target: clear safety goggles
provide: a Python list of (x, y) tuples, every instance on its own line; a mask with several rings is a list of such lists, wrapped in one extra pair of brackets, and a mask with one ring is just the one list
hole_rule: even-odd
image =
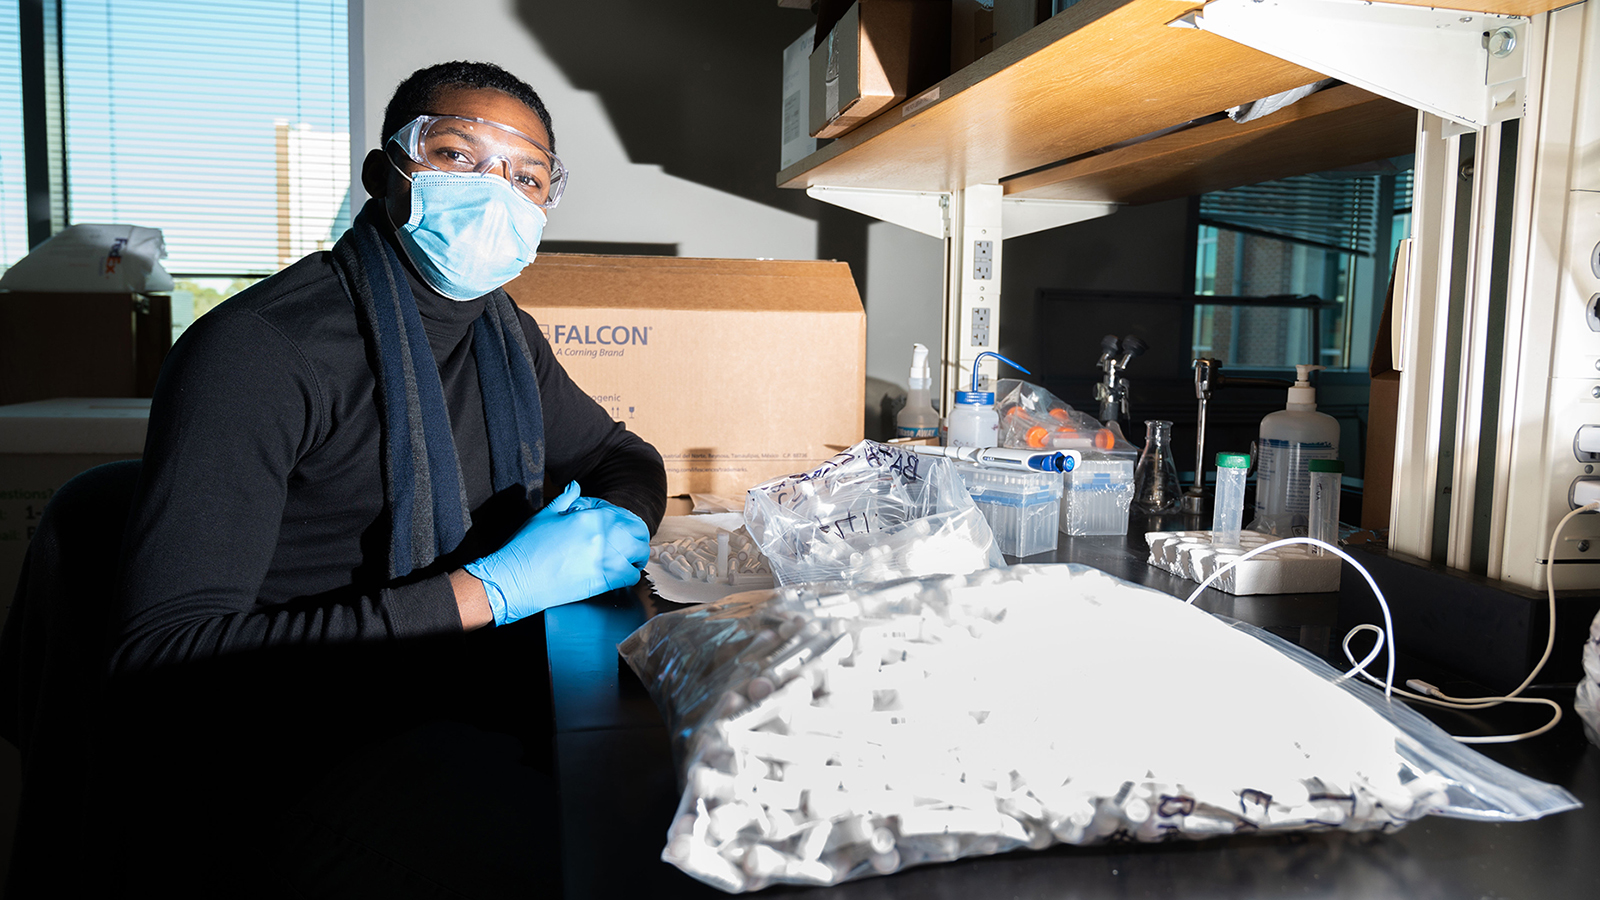
[(390, 139), (415, 163), (439, 171), (454, 173), (480, 173), (495, 172), (503, 175), (522, 196), (544, 209), (552, 209), (557, 205), (566, 185), (568, 172), (555, 153), (530, 137), (510, 127), (486, 120), (454, 116), (421, 115), (403, 127)]

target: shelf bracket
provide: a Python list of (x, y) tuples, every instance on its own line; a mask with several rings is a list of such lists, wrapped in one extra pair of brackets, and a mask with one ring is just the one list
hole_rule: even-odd
[(948, 193), (936, 192), (812, 186), (805, 191), (812, 198), (943, 240), (948, 236)]
[(1001, 202), (1002, 234), (1007, 239), (1106, 216), (1116, 211), (1120, 204), (1104, 202), (1047, 199), (1003, 198)]
[(1473, 130), (1522, 116), (1527, 66), (1525, 47), (1529, 18), (1358, 0), (1212, 0), (1201, 10), (1188, 13), (1169, 24), (1203, 30), (1447, 119)]
[[(806, 191), (812, 198), (943, 240), (949, 236), (949, 212), (950, 194), (942, 192), (812, 186)], [(1006, 239), (1072, 224), (1111, 214), (1120, 206), (1114, 203), (1068, 200), (1001, 198), (1002, 233)]]

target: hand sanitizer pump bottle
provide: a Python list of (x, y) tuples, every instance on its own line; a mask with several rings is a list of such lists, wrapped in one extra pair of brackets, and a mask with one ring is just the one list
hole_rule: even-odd
[(928, 362), (928, 347), (919, 343), (914, 343), (909, 380), (909, 390), (905, 407), (898, 413), (896, 433), (897, 438), (937, 438), (939, 434), (940, 415), (932, 408), (930, 399), (931, 377)]
[(980, 390), (980, 362), (985, 357), (992, 357), (1007, 363), (1025, 374), (1031, 374), (1028, 370), (997, 353), (985, 351), (973, 359), (972, 391), (956, 391), (954, 407), (949, 418), (946, 445), (952, 447), (995, 448), (998, 442), (999, 422), (994, 406), (995, 392)]
[(1316, 393), (1309, 381), (1309, 371), (1325, 368), (1319, 365), (1297, 365), (1297, 382), (1289, 389), (1286, 409), (1266, 415), (1260, 427), (1256, 496), (1256, 518), (1250, 529), (1283, 537), (1306, 535), (1309, 522), (1310, 482), (1309, 464), (1312, 459), (1338, 459), (1339, 423), (1333, 417), (1316, 411)]

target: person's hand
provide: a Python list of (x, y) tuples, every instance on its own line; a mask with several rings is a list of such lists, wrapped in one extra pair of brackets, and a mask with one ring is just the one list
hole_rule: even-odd
[(463, 568), (483, 583), (495, 624), (500, 626), (553, 606), (581, 600), (613, 589), (636, 584), (648, 557), (649, 528), (634, 514), (601, 499), (580, 496), (576, 481), (527, 522), (501, 549)]

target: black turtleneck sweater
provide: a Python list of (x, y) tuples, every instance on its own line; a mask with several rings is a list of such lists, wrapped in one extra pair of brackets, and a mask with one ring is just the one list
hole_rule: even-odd
[[(469, 329), (486, 301), (450, 301), (411, 276), (411, 285), (440, 373), (474, 525), (457, 550), (395, 584), (387, 578), (388, 520), (385, 511), (377, 382), (352, 304), (327, 253), (317, 253), (233, 298), (196, 321), (169, 354), (154, 395), (141, 477), (122, 562), (122, 589), (113, 637), (115, 670), (127, 672), (263, 651), (433, 637), (462, 631), (448, 572), (503, 545), (530, 512), (514, 488), (493, 497), (484, 415)], [(568, 378), (533, 319), (522, 312), (521, 321), (538, 376), (545, 427), (547, 498), (575, 479), (587, 495), (606, 499), (637, 514), (654, 529), (665, 508), (665, 474), (659, 453), (610, 417)]]

